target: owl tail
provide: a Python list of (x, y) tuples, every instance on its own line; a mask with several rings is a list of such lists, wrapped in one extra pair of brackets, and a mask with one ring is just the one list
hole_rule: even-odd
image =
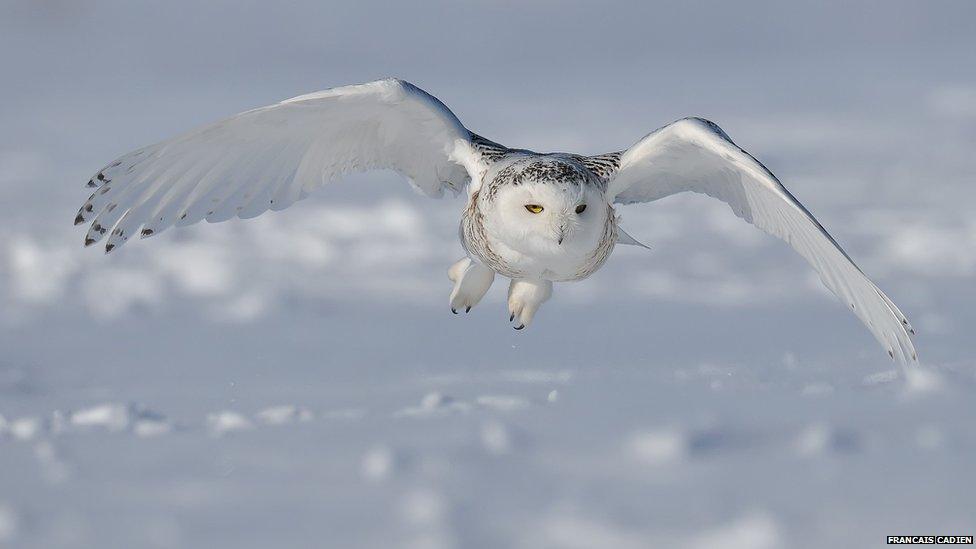
[(617, 230), (618, 232), (617, 239), (617, 243), (621, 244), (638, 246), (649, 250), (652, 248), (640, 242), (633, 237), (618, 226)]

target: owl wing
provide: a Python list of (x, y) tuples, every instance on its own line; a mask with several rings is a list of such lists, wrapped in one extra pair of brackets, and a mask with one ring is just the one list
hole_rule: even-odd
[(701, 119), (691, 118), (675, 122), (648, 135), (620, 154), (618, 166), (608, 183), (608, 196), (613, 201), (624, 204), (653, 201), (683, 191), (698, 192), (726, 202), (737, 216), (791, 245), (818, 273), (823, 283), (855, 313), (892, 357), (904, 364), (917, 363), (917, 353), (910, 336), (914, 332), (905, 316), (895, 305), (858, 267), (815, 218), (791, 194), (765, 166), (739, 147), (714, 123)]
[(269, 210), (284, 209), (323, 184), (345, 173), (383, 168), (392, 169), (407, 177), (414, 187), (427, 196), (440, 197), (447, 189), (457, 194), (477, 171), (480, 157), (499, 145), (471, 134), (442, 102), (410, 83), (395, 78), (365, 84), (335, 88), (290, 99), (274, 105), (251, 110), (160, 143), (126, 154), (99, 171), (87, 184), (96, 190), (76, 214), (75, 225), (91, 222), (84, 244), (93, 245), (107, 233), (106, 252), (114, 250), (135, 234), (145, 237), (159, 233), (173, 225), (189, 225), (204, 219), (213, 223), (235, 217), (250, 218)]

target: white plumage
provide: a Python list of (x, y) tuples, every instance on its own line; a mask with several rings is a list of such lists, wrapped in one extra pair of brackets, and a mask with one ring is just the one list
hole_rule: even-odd
[(427, 196), (440, 197), (446, 188), (457, 192), (468, 182), (467, 170), (448, 159), (456, 141), (467, 142), (470, 135), (453, 114), (436, 99), (408, 83), (392, 79), (361, 85), (338, 88), (294, 98), (272, 106), (255, 109), (121, 157), (93, 178), (90, 185), (99, 187), (79, 212), (80, 220), (89, 220), (90, 214), (98, 212), (85, 241), (92, 245), (108, 233), (107, 248), (109, 252), (137, 234), (149, 237), (175, 225), (188, 225), (204, 219), (215, 222), (235, 217), (250, 218), (269, 210), (282, 210), (324, 183), (347, 172), (389, 167), (408, 177)]
[(269, 209), (282, 210), (321, 185), (347, 172), (389, 167), (407, 177), (418, 191), (430, 197), (467, 190), (468, 204), (462, 217), (460, 235), (468, 255), (450, 268), (452, 311), (468, 310), (479, 302), (498, 273), (512, 278), (508, 305), (518, 330), (529, 324), (541, 304), (551, 296), (553, 281), (582, 279), (604, 264), (615, 243), (640, 244), (618, 228), (613, 203), (649, 202), (684, 190), (702, 193), (726, 202), (738, 216), (788, 243), (818, 271), (822, 281), (859, 317), (892, 357), (903, 363), (918, 362), (907, 317), (858, 268), (816, 220), (761, 163), (735, 145), (717, 125), (701, 119), (682, 119), (650, 134), (625, 151), (592, 156), (510, 149), (469, 132), (442, 102), (402, 80), (391, 79), (314, 93), (255, 109), (120, 157), (88, 182), (96, 190), (77, 213), (75, 224), (91, 223), (84, 242), (89, 246), (108, 236), (104, 248), (111, 253), (134, 235), (153, 236), (176, 224), (254, 217)]
[(875, 284), (871, 282), (820, 224), (760, 162), (734, 144), (724, 132), (713, 123), (698, 119), (686, 119), (669, 125), (646, 136), (622, 155), (619, 170), (608, 191), (611, 200), (620, 203), (650, 202), (683, 191), (702, 193), (727, 203), (736, 215), (766, 232), (787, 242), (816, 269), (823, 283), (856, 314), (891, 355), (904, 362), (917, 361), (917, 355), (909, 334), (914, 332), (905, 316)]

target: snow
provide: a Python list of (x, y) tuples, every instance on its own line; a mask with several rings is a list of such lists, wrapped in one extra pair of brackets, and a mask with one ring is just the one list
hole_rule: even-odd
[[(35, 548), (115, 547), (572, 548), (766, 548), (877, 547), (890, 534), (973, 533), (976, 504), (976, 341), (974, 148), (976, 80), (972, 73), (972, 3), (933, 8), (917, 2), (809, 7), (788, 3), (553, 6), (528, 2), (512, 11), (445, 2), (434, 18), (413, 4), (279, 3), (240, 11), (223, 2), (178, 5), (97, 1), (44, 5), (18, 1), (0, 6), (0, 62), (17, 83), (0, 88), (0, 181), (5, 226), (0, 255), (0, 546)], [(601, 271), (579, 284), (558, 285), (529, 330), (511, 330), (501, 282), (467, 315), (450, 315), (445, 269), (463, 255), (455, 237), (461, 201), (421, 199), (391, 172), (354, 176), (286, 210), (249, 220), (175, 229), (107, 255), (80, 246), (83, 232), (69, 226), (89, 176), (114, 156), (226, 115), (331, 85), (371, 80), (389, 73), (412, 79), (444, 100), (477, 132), (515, 146), (597, 153), (624, 147), (661, 124), (689, 114), (712, 118), (771, 168), (916, 324), (922, 369), (905, 371), (892, 364), (854, 317), (829, 298), (804, 261), (703, 196), (677, 196), (647, 207), (619, 207), (626, 229), (653, 250), (620, 248)]]
[(130, 422), (130, 411), (126, 406), (118, 404), (104, 404), (77, 411), (71, 414), (70, 421), (74, 426), (85, 427), (102, 427), (112, 431), (117, 431), (122, 430), (128, 427)]
[[(760, 360), (697, 363), (693, 348), (666, 360), (634, 359), (632, 350), (599, 346), (619, 324), (590, 330), (568, 343), (558, 340), (558, 322), (540, 323), (531, 339), (514, 331), (489, 310), (459, 318), (439, 308), (354, 310), (325, 316), (312, 312), (234, 325), (165, 316), (98, 326), (122, 340), (140, 333), (165, 335), (120, 347), (108, 361), (96, 352), (98, 340), (72, 339), (70, 345), (32, 347), (31, 355), (49, 367), (13, 376), (36, 389), (6, 394), (0, 461), (19, 474), (0, 477), (10, 537), (29, 546), (146, 545), (178, 546), (204, 544), (260, 547), (272, 542), (301, 545), (326, 538), (346, 547), (389, 545), (563, 547), (664, 545), (674, 547), (818, 547), (828, 543), (869, 545), (892, 529), (958, 530), (966, 527), (972, 505), (968, 464), (976, 445), (970, 426), (973, 370), (940, 368), (940, 375), (957, 381), (919, 392), (881, 366), (884, 360), (834, 361), (799, 352), (787, 367), (779, 355)], [(49, 334), (70, 334), (75, 319), (50, 319)], [(699, 323), (700, 330), (734, 326), (729, 316)], [(66, 357), (99, 356), (83, 373)], [(657, 348), (680, 336), (680, 328), (663, 329)], [(220, 346), (173, 346), (173, 342), (221, 341)], [(119, 515), (150, 528), (128, 528), (118, 522)], [(414, 342), (410, 361), (400, 356), (406, 342)], [(583, 313), (566, 305), (554, 318)], [(562, 345), (579, 361), (566, 364)], [(787, 333), (788, 327), (767, 326), (772, 333)], [(606, 317), (633, 313), (618, 307)], [(731, 327), (728, 342), (744, 335)], [(484, 341), (467, 334), (492, 334)]]
[(472, 408), (470, 403), (456, 400), (452, 397), (438, 392), (431, 392), (424, 395), (418, 406), (407, 406), (396, 412), (395, 417), (411, 417), (422, 418), (445, 415), (453, 413), (466, 413)]
[(253, 428), (252, 422), (244, 416), (237, 412), (225, 410), (206, 415), (206, 424), (213, 435), (220, 436), (231, 432), (248, 430)]
[(314, 414), (306, 408), (293, 405), (279, 405), (266, 408), (258, 412), (255, 417), (258, 422), (268, 425), (282, 425), (299, 421), (301, 422), (310, 421), (314, 418)]
[(749, 514), (737, 519), (730, 524), (722, 525), (709, 532), (703, 534), (692, 541), (690, 547), (694, 549), (711, 549), (715, 548), (734, 549), (771, 549), (783, 546), (786, 542), (780, 531), (778, 524), (768, 514), (761, 513)]
[(660, 431), (638, 432), (630, 436), (626, 446), (626, 452), (635, 459), (652, 466), (665, 465), (678, 462), (686, 457), (688, 443), (682, 433), (671, 430), (658, 430)]
[(361, 472), (363, 477), (369, 481), (380, 482), (387, 480), (392, 473), (395, 466), (395, 462), (396, 458), (388, 447), (383, 446), (379, 446), (369, 450), (363, 457), (361, 461)]
[(39, 418), (35, 417), (23, 417), (10, 422), (8, 429), (10, 433), (15, 439), (24, 440), (32, 440), (40, 431), (42, 426)]
[(500, 421), (496, 420), (490, 420), (482, 425), (480, 435), (481, 441), (486, 451), (492, 454), (499, 455), (509, 454), (513, 451), (514, 444), (513, 437), (508, 427)]
[(133, 425), (133, 432), (140, 437), (154, 437), (169, 433), (174, 428), (171, 424), (165, 421), (149, 419), (140, 419)]
[(19, 525), (19, 517), (15, 511), (11, 508), (9, 504), (4, 503), (0, 503), (0, 542), (7, 543), (13, 541), (17, 533)]
[(476, 398), (476, 403), (480, 406), (502, 412), (508, 412), (522, 409), (527, 407), (531, 404), (527, 400), (521, 397), (512, 395), (481, 395)]

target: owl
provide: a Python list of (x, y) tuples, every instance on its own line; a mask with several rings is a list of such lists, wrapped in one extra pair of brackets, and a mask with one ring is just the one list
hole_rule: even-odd
[(94, 191), (75, 216), (75, 224), (88, 224), (85, 246), (103, 241), (106, 253), (116, 250), (132, 237), (149, 238), (175, 226), (257, 216), (268, 210), (282, 210), (345, 173), (387, 168), (402, 174), (418, 192), (429, 197), (464, 194), (466, 201), (459, 221), (459, 237), (466, 255), (448, 268), (451, 310), (468, 312), (479, 303), (498, 275), (510, 279), (508, 298), (509, 319), (519, 331), (530, 324), (543, 303), (552, 297), (553, 283), (586, 279), (606, 262), (617, 244), (642, 245), (620, 228), (615, 205), (648, 202), (689, 190), (726, 202), (737, 216), (791, 245), (818, 273), (824, 284), (861, 320), (892, 357), (904, 364), (918, 362), (911, 326), (903, 313), (855, 264), (823, 227), (758, 160), (737, 146), (718, 125), (700, 118), (684, 118), (651, 132), (626, 149), (599, 155), (536, 152), (504, 146), (469, 131), (441, 101), (404, 80), (387, 79), (308, 94), (234, 116), (124, 155), (98, 172), (87, 184)]

